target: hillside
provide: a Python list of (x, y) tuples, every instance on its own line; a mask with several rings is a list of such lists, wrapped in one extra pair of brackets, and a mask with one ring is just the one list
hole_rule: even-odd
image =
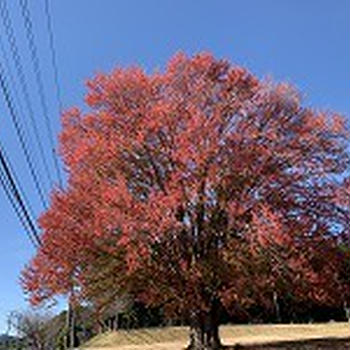
[(5, 334), (1, 334), (0, 337), (0, 349), (8, 350), (8, 349), (16, 346), (17, 344), (18, 339), (16, 337)]
[[(347, 323), (329, 323), (325, 324), (282, 325), (238, 325), (233, 326), (229, 325), (221, 327), (220, 332), (224, 345), (245, 344), (257, 344), (277, 342), (300, 341), (311, 339), (344, 339), (350, 337), (350, 325)], [(139, 330), (111, 332), (97, 336), (85, 344), (84, 349), (89, 350), (95, 349), (112, 350), (179, 350), (185, 348), (188, 338), (188, 329), (185, 327), (170, 327), (168, 328), (140, 329)], [(321, 344), (317, 344), (317, 349), (328, 349), (329, 345), (323, 348)], [(332, 345), (333, 350), (344, 348), (336, 345)], [(346, 346), (350, 345), (349, 339), (346, 339)]]

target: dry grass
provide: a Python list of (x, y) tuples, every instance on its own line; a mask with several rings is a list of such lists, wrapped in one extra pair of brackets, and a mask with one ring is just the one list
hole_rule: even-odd
[[(348, 349), (350, 344), (349, 340), (340, 340), (350, 337), (350, 325), (347, 323), (329, 323), (325, 324), (283, 325), (245, 325), (223, 326), (219, 329), (222, 340), (225, 345), (229, 345), (240, 344), (245, 345), (242, 349), (294, 349)], [(184, 327), (170, 327), (166, 328), (160, 328), (113, 332), (97, 336), (85, 345), (86, 350), (178, 350), (182, 349), (186, 346), (188, 339), (188, 328)], [(308, 341), (313, 339), (324, 339), (324, 341)], [(298, 342), (298, 346), (295, 346), (295, 342)], [(256, 344), (268, 344), (263, 346)]]

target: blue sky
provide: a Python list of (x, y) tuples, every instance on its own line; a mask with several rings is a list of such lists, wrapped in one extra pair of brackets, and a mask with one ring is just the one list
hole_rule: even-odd
[[(287, 80), (300, 88), (307, 104), (315, 107), (335, 110), (349, 116), (350, 104), (350, 0), (210, 0), (146, 0), (50, 0), (62, 98), (65, 107), (83, 104), (84, 81), (96, 72), (110, 70), (116, 65), (125, 66), (139, 64), (149, 71), (162, 67), (173, 54), (180, 50), (190, 54), (205, 50), (244, 66), (261, 77), (268, 75), (278, 80)], [(25, 298), (18, 283), (20, 271), (34, 252), (5, 197), (0, 189), (0, 333), (6, 330), (6, 316), (9, 311), (26, 307)], [(28, 0), (39, 57), (49, 111), (55, 135), (59, 132), (59, 121), (44, 8), (44, 0)], [(3, 100), (0, 97), (0, 139), (4, 146), (36, 215), (43, 211), (35, 191)], [(18, 0), (7, 0), (35, 114), (45, 148), (50, 149), (35, 82)], [(11, 57), (4, 28), (0, 24), (0, 36), (9, 57)], [(50, 167), (54, 175), (54, 166), (51, 160)], [(9, 65), (15, 74), (13, 62)], [(49, 186), (44, 185), (48, 196)], [(19, 89), (17, 77), (15, 85)], [(37, 160), (37, 168), (42, 166)], [(0, 52), (1, 63), (4, 58)]]

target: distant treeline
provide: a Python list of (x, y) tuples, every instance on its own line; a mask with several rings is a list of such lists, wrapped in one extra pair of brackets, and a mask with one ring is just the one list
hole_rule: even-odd
[[(141, 328), (172, 326), (185, 326), (189, 324), (188, 320), (181, 318), (169, 318), (165, 316), (162, 308), (149, 308), (139, 302), (132, 302), (125, 310), (113, 312), (113, 308), (105, 311), (105, 317), (97, 317), (93, 309), (86, 307), (78, 307), (75, 311), (74, 340), (74, 346), (78, 346), (99, 333), (121, 329), (127, 330)], [(325, 305), (309, 304), (296, 304), (292, 306), (290, 301), (277, 300), (273, 308), (266, 308), (257, 305), (245, 308), (238, 305), (231, 313), (224, 311), (221, 317), (222, 324), (229, 323), (233, 324), (258, 323), (304, 323), (315, 322), (344, 321), (348, 320), (348, 316), (349, 310), (345, 307), (329, 307)], [(63, 327), (63, 320), (67, 318), (67, 312), (65, 311), (58, 317), (61, 317)]]
[[(0, 336), (0, 349), (25, 349), (29, 347), (35, 350), (34, 344), (41, 344), (46, 349), (65, 349), (71, 346), (79, 346), (97, 334), (108, 331), (127, 330), (140, 328), (188, 325), (188, 320), (181, 318), (170, 318), (165, 316), (162, 308), (150, 308), (139, 302), (128, 300), (128, 302), (116, 303), (105, 309), (103, 313), (97, 313), (92, 306), (75, 306), (69, 311), (65, 310), (49, 319), (43, 317), (44, 322), (39, 323), (37, 314), (30, 325), (32, 333), (25, 335), (24, 331), (17, 337), (5, 335)], [(256, 305), (245, 308), (239, 305), (230, 313), (223, 311), (221, 318), (221, 324), (230, 323), (300, 323), (338, 321), (348, 320), (350, 310), (345, 306), (336, 308), (325, 305), (294, 303), (285, 296), (281, 298), (275, 296), (270, 307)], [(27, 315), (26, 323), (31, 322)], [(34, 327), (39, 328), (33, 332)]]

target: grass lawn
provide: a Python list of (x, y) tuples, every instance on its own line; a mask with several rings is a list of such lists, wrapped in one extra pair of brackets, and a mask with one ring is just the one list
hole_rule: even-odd
[[(327, 324), (277, 325), (227, 325), (220, 327), (220, 333), (223, 344), (227, 345), (229, 349), (234, 349), (234, 345), (239, 344), (243, 346), (238, 349), (261, 350), (280, 350), (284, 349), (309, 350), (350, 350), (350, 323), (325, 323)], [(186, 346), (188, 339), (188, 327), (168, 327), (166, 328), (159, 328), (112, 332), (100, 335), (89, 341), (84, 347), (87, 350), (181, 350)]]

